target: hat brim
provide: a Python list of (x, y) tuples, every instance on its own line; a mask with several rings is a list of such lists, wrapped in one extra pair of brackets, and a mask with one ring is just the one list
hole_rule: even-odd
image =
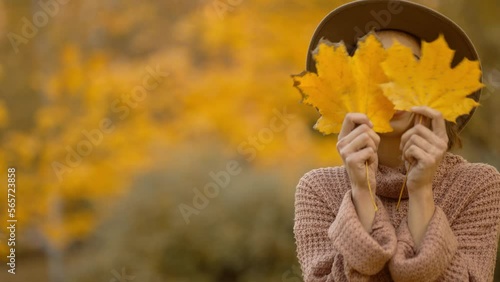
[[(341, 6), (329, 13), (320, 23), (316, 29), (311, 40), (307, 54), (306, 69), (311, 72), (317, 72), (312, 52), (317, 46), (322, 37), (332, 42), (338, 42), (343, 41), (349, 50), (355, 48), (358, 39), (373, 30), (397, 30), (402, 31), (428, 42), (434, 41), (442, 33), (451, 48), (456, 51), (451, 66), (455, 66), (465, 58), (479, 61), (479, 57), (472, 42), (460, 27), (447, 17), (427, 7), (411, 2), (399, 0), (359, 0)], [(468, 115), (461, 116), (457, 120), (458, 129), (460, 132), (470, 119), (475, 110), (474, 108)], [(479, 90), (468, 96), (478, 102), (482, 91)]]

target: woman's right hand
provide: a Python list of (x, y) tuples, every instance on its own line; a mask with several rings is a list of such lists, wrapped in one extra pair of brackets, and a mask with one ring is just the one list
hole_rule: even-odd
[(375, 212), (368, 186), (366, 175), (366, 163), (368, 163), (368, 170), (370, 184), (373, 194), (376, 190), (376, 183), (375, 176), (378, 165), (378, 157), (377, 152), (380, 138), (373, 130), (373, 125), (365, 114), (358, 113), (348, 113), (344, 119), (341, 131), (338, 137), (337, 148), (349, 176), (352, 190), (352, 195), (353, 201), (361, 221), (366, 230), (370, 232)]

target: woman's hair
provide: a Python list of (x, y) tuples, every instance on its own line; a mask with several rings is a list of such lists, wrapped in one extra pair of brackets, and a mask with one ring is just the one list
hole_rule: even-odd
[(455, 123), (449, 121), (445, 121), (446, 125), (446, 129), (448, 138), (448, 148), (449, 150), (455, 147), (460, 148), (462, 147), (462, 142), (459, 133), (458, 125)]

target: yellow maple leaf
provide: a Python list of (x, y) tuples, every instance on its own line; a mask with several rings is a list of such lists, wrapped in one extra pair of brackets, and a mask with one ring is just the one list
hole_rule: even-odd
[(454, 122), (458, 116), (469, 113), (475, 107), (480, 104), (467, 96), (480, 89), (484, 86), (480, 81), (481, 73), (479, 62), (465, 59), (454, 68), (450, 67), (455, 52), (450, 49), (443, 35), (440, 35), (434, 42), (422, 42), (422, 57), (418, 60), (409, 48), (396, 41), (387, 51), (388, 55), (386, 61), (381, 64), (390, 82), (381, 85), (385, 96), (394, 103), (396, 110), (409, 111), (414, 106), (427, 106), (441, 112), (444, 118), (449, 121)]
[(393, 131), (389, 122), (395, 112), (393, 104), (385, 97), (379, 85), (389, 82), (381, 67), (381, 63), (386, 59), (387, 53), (375, 34), (371, 33), (358, 42), (358, 47), (353, 57), (350, 57), (343, 42), (334, 44), (326, 40), (321, 40), (319, 45), (314, 52), (314, 58), (316, 62), (317, 73), (307, 72), (297, 75), (293, 75), (294, 85), (303, 94), (303, 102), (316, 107), (321, 115), (314, 128), (325, 134), (339, 133), (346, 114), (352, 112), (365, 113), (374, 125), (374, 130), (381, 133)]

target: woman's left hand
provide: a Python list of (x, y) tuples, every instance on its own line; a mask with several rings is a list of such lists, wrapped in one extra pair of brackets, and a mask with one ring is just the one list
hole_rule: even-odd
[(422, 189), (430, 189), (432, 192), (432, 182), (436, 171), (448, 148), (448, 139), (445, 122), (440, 112), (428, 107), (413, 107), (412, 112), (416, 114), (415, 125), (404, 133), (401, 138), (400, 148), (402, 151), (402, 158), (412, 164), (407, 176), (407, 187), (410, 195)]

